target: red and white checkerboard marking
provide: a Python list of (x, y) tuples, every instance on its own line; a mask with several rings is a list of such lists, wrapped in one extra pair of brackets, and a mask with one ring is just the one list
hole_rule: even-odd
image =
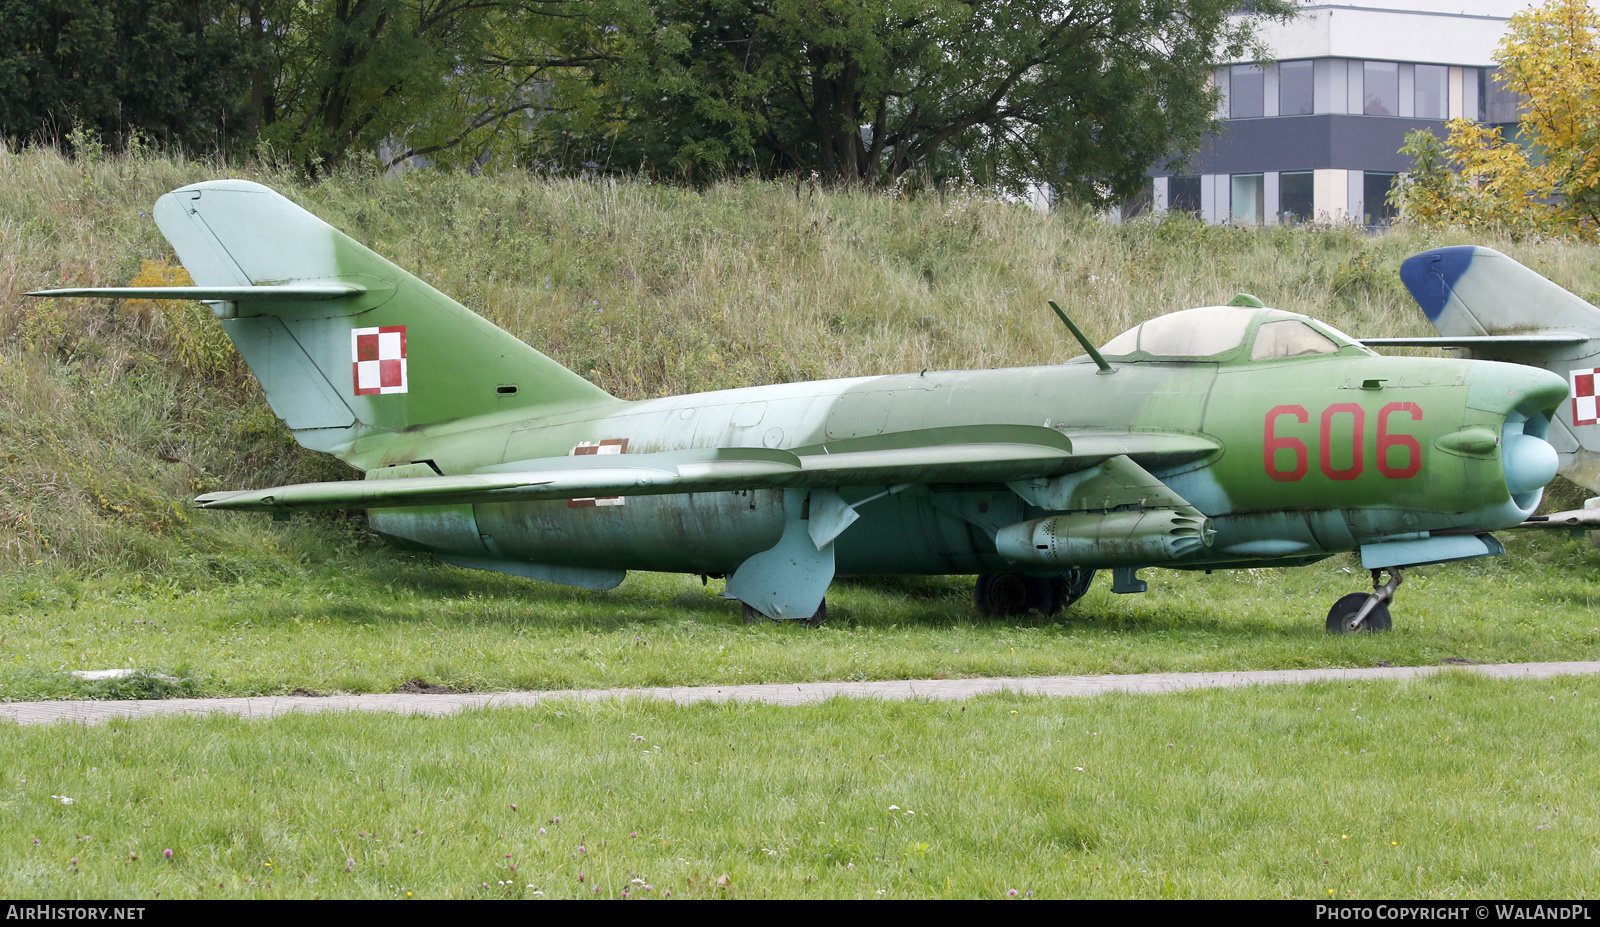
[(1593, 369), (1573, 370), (1569, 374), (1572, 388), (1572, 417), (1574, 425), (1594, 425), (1600, 422), (1600, 402), (1596, 395), (1596, 379), (1600, 372), (1600, 368)]
[[(625, 454), (629, 439), (622, 439), (608, 439), (597, 442), (581, 442), (569, 452), (569, 456)], [(626, 504), (626, 497), (617, 496), (615, 497), (592, 497), (568, 499), (569, 508), (601, 506), (620, 506)]]
[(352, 329), (353, 382), (355, 395), (407, 393), (406, 326), (389, 326)]

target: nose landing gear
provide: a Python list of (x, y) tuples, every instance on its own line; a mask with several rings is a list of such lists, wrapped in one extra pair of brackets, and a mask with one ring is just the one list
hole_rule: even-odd
[(1354, 593), (1341, 597), (1329, 612), (1326, 621), (1326, 631), (1331, 634), (1342, 634), (1364, 630), (1372, 632), (1388, 631), (1393, 626), (1388, 605), (1393, 599), (1402, 579), (1400, 568), (1390, 567), (1386, 569), (1390, 577), (1387, 583), (1381, 583), (1380, 578), (1385, 569), (1371, 569), (1374, 591), (1369, 594)]

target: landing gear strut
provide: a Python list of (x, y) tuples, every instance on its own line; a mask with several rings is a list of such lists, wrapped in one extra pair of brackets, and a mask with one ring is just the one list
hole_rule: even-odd
[(1329, 612), (1326, 621), (1326, 632), (1333, 634), (1341, 634), (1364, 630), (1372, 632), (1388, 631), (1393, 626), (1388, 606), (1402, 581), (1401, 570), (1397, 567), (1391, 567), (1386, 569), (1390, 577), (1387, 583), (1381, 583), (1380, 578), (1384, 570), (1380, 569), (1371, 570), (1374, 591), (1370, 594), (1353, 593), (1340, 598)]

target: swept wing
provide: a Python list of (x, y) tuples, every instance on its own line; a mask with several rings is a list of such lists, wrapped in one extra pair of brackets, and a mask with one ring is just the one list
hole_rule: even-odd
[(302, 510), (383, 508), (441, 504), (554, 500), (590, 496), (626, 496), (761, 489), (907, 484), (997, 484), (1083, 471), (1113, 457), (1127, 456), (1160, 468), (1209, 456), (1221, 450), (1217, 441), (1188, 433), (1135, 431), (1069, 434), (1042, 426), (980, 425), (905, 431), (786, 450), (742, 447), (641, 454), (542, 458), (498, 465), (470, 474), (382, 479), (382, 470), (372, 471), (365, 480), (310, 483), (239, 492), (212, 492), (195, 499), (200, 508), (281, 512)]

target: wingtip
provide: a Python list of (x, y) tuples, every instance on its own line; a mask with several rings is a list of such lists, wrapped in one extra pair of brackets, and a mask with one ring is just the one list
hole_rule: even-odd
[(192, 505), (198, 508), (223, 508), (228, 500), (246, 495), (246, 491), (219, 491), (199, 495), (193, 500)]

